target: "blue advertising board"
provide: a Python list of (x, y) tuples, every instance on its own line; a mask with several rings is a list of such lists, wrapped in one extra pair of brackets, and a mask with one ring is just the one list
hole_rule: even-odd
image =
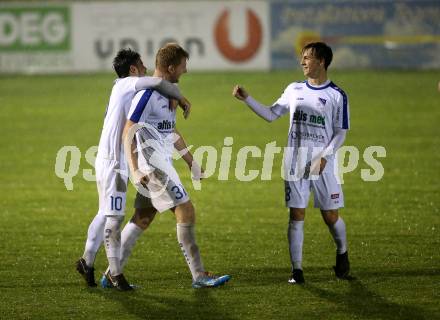
[(332, 66), (336, 68), (377, 68), (440, 69), (440, 1), (425, 0), (413, 1), (346, 1), (342, 0), (332, 1), (294, 1), (275, 1), (271, 3), (271, 57), (273, 69), (297, 68), (301, 49), (306, 43), (314, 41), (324, 41), (332, 47), (334, 55)]

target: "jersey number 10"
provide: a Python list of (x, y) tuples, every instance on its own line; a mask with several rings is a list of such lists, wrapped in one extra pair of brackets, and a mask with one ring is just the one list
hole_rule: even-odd
[(110, 196), (111, 200), (111, 210), (115, 210), (120, 211), (122, 208), (122, 197), (116, 197)]

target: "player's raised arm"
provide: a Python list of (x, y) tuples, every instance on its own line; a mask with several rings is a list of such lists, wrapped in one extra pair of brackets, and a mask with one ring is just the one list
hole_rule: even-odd
[[(271, 107), (263, 105), (249, 95), (247, 91), (243, 87), (236, 85), (233, 89), (232, 95), (238, 99), (244, 102), (249, 106), (251, 110), (266, 121), (271, 122), (277, 119), (285, 113), (284, 108), (280, 108), (277, 104)], [(274, 112), (279, 109), (282, 112)]]
[(234, 86), (232, 94), (238, 99), (244, 101), (249, 95), (247, 91), (242, 87), (238, 85), (237, 85), (235, 86)]
[(184, 116), (186, 119), (189, 115), (191, 104), (186, 98), (182, 95), (178, 86), (162, 78), (158, 77), (149, 77), (140, 77), (137, 81), (134, 88), (138, 91), (146, 89), (151, 88), (156, 90), (163, 95), (169, 98), (177, 100), (179, 105), (181, 106), (184, 111)]

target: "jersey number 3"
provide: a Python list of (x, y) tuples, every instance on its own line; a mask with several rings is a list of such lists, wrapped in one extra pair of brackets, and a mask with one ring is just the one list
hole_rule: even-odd
[(188, 194), (186, 192), (182, 185), (176, 186), (178, 185), (171, 187), (171, 191), (173, 191), (174, 192), (176, 196), (176, 200), (180, 200), (181, 199)]

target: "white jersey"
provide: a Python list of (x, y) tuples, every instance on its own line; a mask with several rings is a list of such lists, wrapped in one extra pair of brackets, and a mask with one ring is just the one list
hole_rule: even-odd
[(111, 93), (109, 103), (106, 112), (102, 131), (98, 148), (97, 158), (112, 160), (125, 163), (125, 160), (122, 147), (122, 134), (128, 112), (133, 98), (136, 92), (135, 86), (137, 81), (139, 80), (139, 77), (127, 77), (116, 79)]
[(148, 186), (148, 194), (144, 194), (143, 198), (138, 192), (135, 204), (135, 208), (147, 208), (152, 206), (160, 212), (163, 212), (189, 200), (189, 196), (184, 188), (176, 171), (172, 164), (172, 155), (174, 148), (174, 142), (176, 135), (174, 132), (176, 121), (176, 109), (170, 109), (169, 100), (158, 92), (152, 89), (147, 89), (137, 93), (133, 99), (131, 107), (128, 115), (128, 119), (143, 126), (136, 131), (137, 149), (139, 153), (138, 160), (138, 164), (139, 168), (143, 173), (148, 174), (151, 185), (151, 190)]
[[(312, 152), (316, 154), (320, 148), (324, 149), (329, 145), (334, 133), (334, 128), (349, 129), (349, 106), (347, 96), (344, 91), (329, 80), (320, 86), (312, 86), (307, 81), (301, 82), (294, 82), (287, 87), (282, 95), (273, 105), (271, 109), (275, 113), (280, 116), (290, 111), (290, 123), (288, 141), (288, 146), (294, 149), (292, 161), (290, 167), (294, 170), (298, 157), (298, 151), (300, 147), (307, 153), (307, 162), (312, 158)], [(327, 163), (326, 170), (333, 168), (333, 163)], [(330, 162), (334, 161), (334, 155), (327, 157)], [(314, 146), (316, 150), (311, 150)]]
[(176, 110), (169, 107), (169, 99), (165, 97), (153, 89), (146, 89), (138, 92), (133, 99), (127, 118), (133, 122), (145, 125), (141, 129), (136, 132), (136, 136), (138, 144), (138, 149), (146, 149), (140, 145), (148, 141), (148, 146), (154, 146), (157, 152), (166, 157), (167, 161), (171, 159), (174, 148), (174, 130), (176, 122)]

